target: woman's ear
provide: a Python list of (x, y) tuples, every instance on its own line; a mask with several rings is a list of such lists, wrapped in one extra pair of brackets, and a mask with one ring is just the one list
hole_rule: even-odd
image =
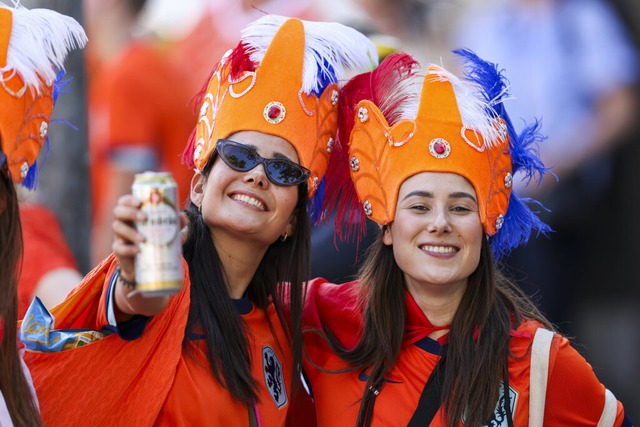
[(297, 222), (298, 209), (296, 208), (290, 217), (287, 225), (285, 229), (285, 233), (289, 236), (295, 235), (294, 234), (296, 230)]
[(202, 173), (196, 172), (192, 178), (191, 183), (191, 187), (190, 198), (192, 203), (200, 208), (201, 208), (203, 201), (206, 178)]
[(387, 224), (389, 225), (384, 225), (382, 228), (382, 241), (385, 245), (390, 246), (392, 245), (393, 241), (392, 237), (391, 224)]

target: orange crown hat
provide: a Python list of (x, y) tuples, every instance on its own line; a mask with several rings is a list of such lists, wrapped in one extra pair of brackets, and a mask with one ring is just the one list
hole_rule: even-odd
[(58, 89), (58, 84), (63, 75), (59, 70), (63, 70), (63, 62), (69, 50), (75, 47), (83, 47), (87, 40), (85, 33), (81, 26), (72, 18), (47, 9), (38, 9), (28, 10), (15, 1), (15, 8), (0, 4), (0, 137), (1, 141), (0, 168), (6, 162), (13, 181), (32, 189), (36, 183), (37, 169), (36, 160), (42, 146), (47, 140), (48, 127)]
[[(432, 65), (424, 72), (420, 72), (418, 64), (406, 54), (394, 54), (382, 63), (378, 69), (354, 80), (353, 86), (346, 85), (343, 91), (360, 94), (351, 98), (353, 126), (349, 136), (348, 159), (351, 177), (364, 214), (381, 226), (393, 222), (400, 187), (407, 178), (422, 172), (447, 172), (462, 175), (474, 186), (478, 199), (480, 217), (485, 233), (492, 238), (492, 249), (497, 256), (526, 241), (533, 229), (545, 233), (551, 230), (512, 192), (513, 173), (522, 168), (529, 181), (534, 174), (542, 174), (547, 170), (539, 160), (532, 144), (539, 139), (536, 125), (517, 136), (502, 104), (506, 91), (504, 80), (494, 65), (482, 60), (470, 51), (455, 51), (466, 59), (467, 77), (464, 82), (441, 67)], [(369, 97), (362, 88), (362, 84), (370, 87)]]
[(201, 171), (214, 152), (216, 141), (239, 131), (258, 131), (284, 138), (295, 147), (301, 164), (311, 171), (309, 182), (309, 197), (316, 193), (323, 179), (336, 136), (339, 85), (351, 75), (372, 69), (378, 64), (375, 45), (356, 30), (337, 23), (313, 22), (267, 14), (244, 29), (238, 47), (224, 55), (213, 73), (203, 96), (197, 127), (183, 155), (186, 164)]

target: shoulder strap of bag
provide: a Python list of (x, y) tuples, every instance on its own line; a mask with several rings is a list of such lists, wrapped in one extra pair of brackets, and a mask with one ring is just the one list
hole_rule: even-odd
[(429, 426), (441, 405), (442, 399), (442, 390), (445, 359), (443, 356), (437, 363), (424, 388), (419, 400), (417, 408), (407, 426), (410, 427)]
[(598, 423), (597, 427), (613, 427), (616, 418), (617, 412), (617, 400), (611, 391), (607, 389), (605, 391), (605, 402), (603, 411), (600, 419)]
[(531, 353), (530, 374), (529, 407), (529, 427), (543, 427), (546, 393), (548, 377), (550, 348), (554, 333), (544, 328), (538, 328), (534, 337)]
[[(547, 384), (548, 380), (549, 360), (551, 345), (554, 333), (543, 328), (539, 328), (536, 332), (534, 338), (531, 351), (530, 382), (529, 423), (529, 427), (543, 427)], [(605, 389), (605, 402), (602, 415), (596, 427), (613, 427), (617, 412), (617, 400), (611, 391)]]

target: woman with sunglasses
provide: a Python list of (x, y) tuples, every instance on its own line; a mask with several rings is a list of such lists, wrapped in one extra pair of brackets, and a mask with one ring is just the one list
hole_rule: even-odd
[(143, 297), (135, 291), (134, 261), (143, 237), (132, 224), (145, 218), (138, 199), (125, 195), (115, 208), (113, 256), (101, 263), (69, 298), (53, 311), (58, 332), (78, 326), (98, 330), (106, 337), (80, 348), (56, 353), (28, 353), (46, 425), (163, 425), (282, 426), (295, 397), (300, 371), (302, 349), (301, 338), (302, 284), (308, 275), (310, 222), (308, 209), (319, 213), (323, 193), (321, 185), (332, 149), (337, 125), (338, 84), (347, 72), (360, 72), (375, 66), (376, 48), (362, 34), (340, 24), (308, 22), (268, 15), (247, 26), (237, 47), (221, 58), (200, 98), (201, 109), (195, 131), (183, 155), (187, 164), (195, 169), (186, 214), (189, 232), (184, 245), (184, 289), (172, 297)]
[(42, 424), (38, 410), (38, 401), (34, 392), (29, 373), (21, 358), (24, 348), (17, 339), (18, 295), (17, 288), (23, 253), (23, 238), (19, 213), (18, 184), (29, 190), (36, 186), (38, 166), (36, 160), (44, 143), (48, 147), (48, 128), (54, 105), (64, 73), (56, 73), (64, 67), (62, 62), (70, 50), (85, 45), (87, 36), (81, 26), (72, 18), (47, 9), (28, 10), (18, 4), (13, 7), (0, 4), (0, 426), (37, 426)]
[[(465, 81), (436, 65), (423, 71), (409, 55), (393, 54), (374, 71), (355, 77), (342, 89), (341, 106), (345, 125), (339, 129), (342, 141), (349, 140), (348, 153), (341, 163), (350, 169), (353, 193), (364, 215), (382, 227), (360, 271), (358, 281), (337, 286), (318, 279), (309, 284), (304, 313), (305, 347), (309, 355), (305, 369), (313, 393), (319, 426), (612, 426), (631, 425), (620, 402), (597, 379), (590, 365), (560, 336), (530, 300), (499, 271), (497, 260), (510, 249), (526, 242), (532, 232), (550, 231), (512, 190), (513, 174), (519, 172), (529, 179), (546, 171), (536, 154), (537, 124), (517, 135), (502, 105), (507, 89), (498, 68), (467, 51), (460, 51), (468, 69)], [(333, 161), (347, 150), (334, 153)]]

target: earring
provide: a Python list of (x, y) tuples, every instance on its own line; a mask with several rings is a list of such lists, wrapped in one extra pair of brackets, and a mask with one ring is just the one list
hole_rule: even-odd
[(202, 213), (202, 205), (199, 205), (198, 208), (199, 213)]
[(284, 232), (283, 235), (280, 236), (280, 241), (284, 243), (288, 237), (288, 236), (287, 232)]

